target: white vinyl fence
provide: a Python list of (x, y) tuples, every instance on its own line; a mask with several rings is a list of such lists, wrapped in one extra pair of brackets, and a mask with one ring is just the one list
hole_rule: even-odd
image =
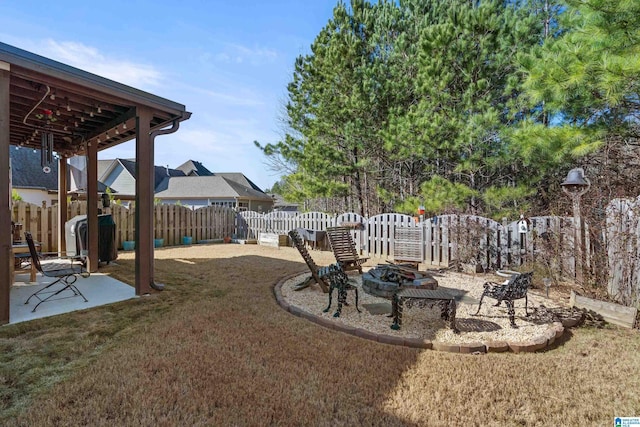
[[(490, 219), (472, 215), (445, 215), (419, 220), (405, 214), (389, 213), (366, 218), (354, 213), (347, 213), (336, 216), (315, 212), (299, 214), (278, 212), (263, 214), (255, 212), (240, 212), (237, 223), (237, 237), (256, 240), (260, 232), (287, 234), (291, 229), (302, 228), (318, 231), (325, 231), (327, 227), (348, 224), (352, 229), (352, 235), (361, 254), (366, 256), (393, 259), (402, 242), (396, 242), (396, 234), (406, 241), (406, 234), (401, 231), (408, 228), (420, 228), (422, 237), (419, 242), (422, 262), (434, 265), (448, 266), (453, 262), (476, 264), (489, 269), (497, 269), (520, 265), (528, 259), (539, 259), (544, 251), (545, 261), (558, 275), (571, 276), (575, 274), (573, 253), (574, 227), (573, 218), (551, 217), (534, 217), (527, 220), (527, 232), (521, 233), (517, 221), (500, 223)], [(585, 263), (588, 267), (590, 258), (588, 250)], [(586, 245), (589, 249), (588, 233), (586, 233)]]

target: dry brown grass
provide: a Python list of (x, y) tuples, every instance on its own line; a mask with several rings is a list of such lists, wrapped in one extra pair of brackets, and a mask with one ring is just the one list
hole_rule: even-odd
[[(463, 355), (385, 345), (326, 329), (283, 311), (274, 300), (272, 286), (280, 277), (306, 268), (296, 250), (234, 245), (212, 245), (157, 250), (156, 280), (167, 284), (164, 292), (110, 306), (2, 328), (0, 336), (5, 362), (31, 358), (30, 352), (43, 353), (42, 347), (55, 348), (49, 356), (42, 355), (37, 363), (12, 363), (12, 389), (19, 398), (3, 395), (2, 425), (132, 425), (175, 426), (198, 425), (525, 425), (610, 425), (614, 416), (636, 416), (640, 414), (640, 337), (636, 330), (581, 328), (573, 331), (550, 351), (532, 354), (507, 354)], [(121, 280), (133, 283), (133, 260), (131, 254), (120, 254), (118, 265), (103, 269)], [(46, 362), (57, 368), (35, 381), (19, 380), (47, 367)], [(331, 263), (331, 252), (312, 252), (318, 264)], [(1, 385), (6, 392), (8, 370), (4, 370)]]

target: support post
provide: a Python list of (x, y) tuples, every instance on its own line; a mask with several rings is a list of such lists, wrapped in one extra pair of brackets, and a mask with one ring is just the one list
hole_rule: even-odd
[(12, 245), (10, 199), (11, 195), (9, 190), (10, 134), (10, 64), (0, 61), (0, 169), (1, 173), (0, 186), (0, 324), (8, 324), (10, 319), (10, 289), (13, 279), (9, 266), (13, 261), (11, 243)]
[(585, 250), (583, 246), (583, 223), (581, 217), (580, 204), (581, 194), (572, 196), (575, 232), (574, 236), (575, 274), (575, 280), (577, 284), (582, 285), (584, 284), (584, 275), (583, 271), (584, 265), (584, 256)]
[(99, 234), (98, 229), (98, 206), (97, 171), (97, 144), (95, 141), (87, 145), (87, 213), (88, 239), (89, 271), (93, 273), (98, 272), (98, 260), (99, 262), (98, 243)]
[(136, 185), (135, 208), (135, 283), (136, 295), (142, 295), (150, 293), (152, 283), (154, 279), (154, 249), (153, 245), (154, 229), (154, 148), (150, 133), (151, 128), (152, 112), (148, 107), (138, 107), (136, 115)]
[(61, 256), (66, 255), (66, 239), (65, 224), (68, 220), (67, 184), (67, 157), (61, 157), (58, 161), (58, 207), (57, 205), (58, 213), (58, 246), (57, 251)]

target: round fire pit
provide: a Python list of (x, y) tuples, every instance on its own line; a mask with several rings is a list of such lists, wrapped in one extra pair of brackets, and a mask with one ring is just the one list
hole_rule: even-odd
[(438, 281), (426, 273), (415, 270), (392, 265), (382, 265), (372, 269), (362, 275), (362, 287), (365, 292), (372, 295), (389, 299), (400, 289), (405, 288), (414, 288), (435, 290), (438, 286)]

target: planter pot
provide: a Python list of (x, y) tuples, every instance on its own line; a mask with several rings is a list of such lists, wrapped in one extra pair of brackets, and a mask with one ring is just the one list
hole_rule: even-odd
[(184, 236), (183, 235), (182, 240), (183, 245), (191, 245), (193, 242), (193, 237), (189, 236)]
[(135, 241), (124, 241), (122, 242), (123, 250), (128, 251), (134, 250), (135, 248)]
[(225, 236), (223, 240), (224, 242), (225, 243), (230, 243), (232, 241), (231, 237), (227, 236), (226, 237)]
[(163, 246), (164, 240), (163, 238), (158, 238), (160, 239), (154, 239), (154, 248), (158, 248)]

